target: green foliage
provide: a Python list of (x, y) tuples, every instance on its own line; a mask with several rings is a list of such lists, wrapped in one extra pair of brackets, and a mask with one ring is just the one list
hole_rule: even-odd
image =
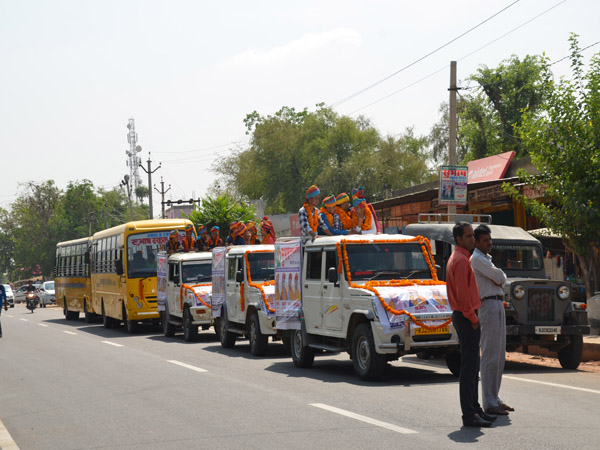
[(531, 156), (532, 161), (541, 173), (537, 176), (520, 175), (525, 183), (544, 189), (550, 202), (544, 203), (524, 198), (514, 188), (511, 193), (524, 201), (533, 214), (554, 231), (565, 238), (568, 246), (577, 253), (586, 277), (588, 294), (600, 290), (600, 181), (600, 54), (593, 55), (590, 62), (588, 72), (584, 73), (584, 66), (576, 35), (570, 37), (571, 45), (571, 65), (573, 78), (555, 81), (548, 60), (543, 61), (543, 85), (548, 94), (543, 115), (528, 110), (518, 131), (523, 144)]
[(200, 206), (195, 210), (185, 217), (191, 220), (197, 228), (201, 225), (207, 226), (209, 231), (215, 225), (219, 226), (221, 238), (225, 239), (229, 231), (229, 226), (232, 221), (240, 221), (247, 222), (251, 220), (257, 222), (256, 212), (253, 206), (238, 202), (232, 197), (227, 194), (216, 197), (206, 196), (202, 201)]
[(135, 195), (138, 200), (142, 200), (149, 197), (149, 188), (143, 185), (141, 185), (135, 188)]
[(319, 103), (315, 111), (297, 111), (293, 108), (283, 107), (272, 116), (262, 116), (255, 111), (247, 116), (244, 122), (252, 139), (249, 147), (235, 152), (232, 156), (218, 161), (213, 168), (220, 177), (219, 184), (225, 191), (246, 199), (264, 199), (268, 213), (281, 213), (297, 211), (303, 201), (305, 190), (312, 184), (318, 185), (322, 192), (338, 194), (358, 186), (364, 186), (370, 199), (382, 198), (386, 192), (420, 182), (429, 175), (425, 164), (426, 156), (423, 150), (427, 140), (413, 136), (411, 129), (398, 138), (391, 137), (381, 138), (377, 130), (363, 117), (355, 119), (339, 115), (330, 108)]

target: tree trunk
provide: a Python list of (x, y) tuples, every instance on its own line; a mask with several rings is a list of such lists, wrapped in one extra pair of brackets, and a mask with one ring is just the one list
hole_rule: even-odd
[(589, 244), (588, 251), (583, 254), (577, 254), (584, 275), (586, 287), (586, 293), (588, 299), (596, 293), (594, 292), (600, 292), (600, 253), (598, 247), (594, 244)]

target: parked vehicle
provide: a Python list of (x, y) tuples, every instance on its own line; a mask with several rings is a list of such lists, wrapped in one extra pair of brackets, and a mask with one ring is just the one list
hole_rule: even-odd
[(39, 290), (40, 290), (39, 296), (40, 298), (40, 303), (41, 307), (46, 307), (46, 305), (55, 303), (55, 288), (54, 281), (48, 281), (40, 284)]
[(25, 302), (26, 296), (27, 286), (26, 284), (19, 287), (14, 291), (14, 302), (18, 304), (21, 303)]
[(165, 311), (161, 313), (161, 317), (164, 335), (168, 337), (174, 335), (178, 327), (183, 328), (184, 337), (186, 341), (197, 341), (199, 327), (206, 331), (213, 323), (213, 319), (210, 298), (212, 291), (211, 277), (212, 261), (212, 253), (208, 252), (198, 253), (177, 253), (170, 256), (167, 262), (167, 298), (165, 306)]
[(448, 367), (454, 375), (460, 372), (460, 360), (458, 336), (451, 322), (451, 313), (448, 303), (445, 283), (438, 281), (427, 239), (415, 239), (407, 235), (378, 235), (323, 236), (303, 246), (302, 289), (302, 304), (300, 314), (300, 330), (292, 330), (291, 343), (292, 359), (297, 367), (311, 367), (318, 352), (347, 352), (352, 360), (356, 374), (363, 380), (376, 380), (383, 374), (386, 364), (404, 355), (425, 351), (445, 357)]
[[(492, 225), (490, 216), (480, 216), (490, 228), (493, 244), (491, 254), (493, 263), (506, 273), (508, 280), (505, 286), (505, 301), (507, 350), (513, 351), (520, 347), (527, 353), (528, 347), (534, 345), (556, 352), (562, 368), (575, 370), (580, 364), (583, 351), (583, 336), (590, 333), (585, 303), (572, 301), (571, 287), (568, 282), (547, 279), (544, 267), (543, 250), (539, 241), (519, 227)], [(436, 262), (441, 267), (440, 278), (445, 279), (446, 266), (455, 243), (452, 233), (455, 218), (440, 214), (428, 215), (419, 216), (420, 223), (407, 225), (404, 229), (404, 234), (425, 236), (431, 240)]]
[(221, 312), (215, 324), (223, 348), (232, 348), (239, 336), (248, 336), (251, 353), (256, 356), (264, 355), (268, 348), (268, 337), (277, 340), (282, 336), (277, 331), (274, 312), (268, 311), (267, 298), (272, 297), (274, 290), (274, 245), (256, 245), (254, 246), (235, 246), (230, 248), (226, 256), (225, 279), (225, 302), (221, 307)]
[(14, 308), (14, 293), (10, 285), (6, 284), (4, 284), (5, 291), (6, 295), (6, 302), (9, 307)]

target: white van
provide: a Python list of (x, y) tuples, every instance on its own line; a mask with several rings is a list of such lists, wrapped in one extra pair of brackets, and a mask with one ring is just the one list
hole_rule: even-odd
[(211, 281), (211, 274), (212, 266), (211, 262), (212, 254), (208, 252), (178, 253), (169, 256), (167, 264), (168, 266), (165, 310), (162, 314), (163, 335), (169, 337), (174, 335), (178, 327), (183, 327), (185, 341), (197, 341), (199, 327), (206, 331), (213, 323), (213, 319), (211, 303), (212, 286)]

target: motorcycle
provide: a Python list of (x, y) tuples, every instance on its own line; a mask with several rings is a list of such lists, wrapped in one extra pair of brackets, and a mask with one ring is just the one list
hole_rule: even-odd
[(33, 313), (39, 302), (38, 296), (33, 292), (28, 292), (26, 295), (26, 307)]

